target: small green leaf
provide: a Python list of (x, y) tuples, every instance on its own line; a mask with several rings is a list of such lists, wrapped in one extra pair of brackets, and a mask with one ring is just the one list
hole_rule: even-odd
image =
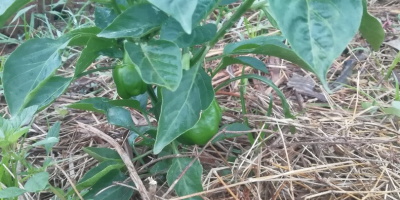
[(163, 101), (159, 121), (158, 132), (154, 149), (154, 153), (156, 154), (160, 153), (163, 148), (182, 134), (194, 126), (200, 118), (200, 112), (208, 108), (213, 100), (214, 98), (214, 91), (211, 83), (211, 79), (209, 75), (205, 73), (199, 63), (183, 73), (183, 77), (181, 83), (177, 89), (173, 92), (162, 87), (162, 95)]
[(41, 172), (34, 175), (30, 178), (28, 180), (25, 184), (24, 186), (25, 190), (29, 191), (30, 192), (38, 192), (43, 190), (46, 186), (48, 184), (49, 174), (48, 172)]
[(247, 125), (239, 123), (232, 123), (234, 124), (230, 124), (222, 127), (221, 128), (222, 131), (225, 127), (226, 133), (221, 134), (216, 137), (212, 142), (213, 144), (219, 141), (226, 140), (224, 139), (232, 138), (247, 134), (248, 133), (237, 134), (239, 133), (231, 133), (228, 131), (248, 131), (252, 129), (247, 126)]
[(67, 33), (60, 37), (70, 39), (68, 46), (82, 46), (87, 45), (88, 42), (91, 38), (96, 37), (97, 37), (97, 34), (101, 32), (101, 29), (97, 27), (88, 27), (84, 28), (81, 28), (75, 29)]
[(264, 63), (258, 59), (257, 59), (253, 57), (244, 56), (241, 56), (237, 57), (224, 57), (220, 63), (217, 67), (213, 72), (213, 74), (217, 74), (216, 73), (230, 65), (237, 64), (239, 64), (253, 67), (254, 69), (259, 70), (265, 73), (268, 73), (265, 63)]
[(165, 0), (161, 1), (157, 0), (149, 0), (150, 4), (151, 3), (169, 15), (170, 15), (181, 24), (182, 27), (186, 33), (191, 34), (192, 28), (192, 17), (196, 8), (197, 4), (197, 0)]
[(84, 151), (97, 160), (101, 162), (108, 160), (113, 160), (119, 162), (117, 161), (122, 161), (121, 157), (120, 156), (117, 152), (113, 150), (108, 148), (90, 147), (86, 147), (85, 146)]
[[(128, 177), (126, 176), (118, 170), (112, 170), (97, 181), (91, 188), (89, 192), (84, 195), (84, 199), (107, 200), (113, 199), (124, 200), (129, 200), (132, 196), (134, 192), (135, 191), (131, 188), (124, 186), (120, 185), (116, 185), (113, 183), (117, 182), (121, 182), (125, 181)], [(133, 187), (135, 186), (133, 182), (129, 181), (128, 183), (124, 183)]]
[[(203, 191), (201, 177), (203, 170), (202, 166), (197, 159), (181, 178), (176, 185), (174, 189), (179, 196), (183, 196)], [(167, 174), (167, 181), (170, 186), (179, 176), (192, 160), (192, 158), (174, 158), (171, 166)], [(192, 200), (202, 200), (203, 198), (196, 196), (197, 197), (186, 198)]]
[(69, 86), (72, 80), (71, 78), (66, 78), (58, 76), (54, 76), (40, 83), (37, 88), (30, 93), (26, 98), (28, 102), (25, 107), (36, 105), (39, 106), (39, 110), (41, 110), (45, 108), (58, 98), (61, 95), (66, 91)]
[(102, 38), (92, 37), (88, 42), (86, 46), (83, 50), (76, 64), (75, 73), (75, 77), (81, 73), (84, 72), (87, 67), (100, 55), (100, 51), (111, 48), (112, 47), (117, 45), (116, 41), (114, 40), (106, 39)]
[[(49, 129), (47, 136), (46, 134), (46, 138), (51, 138), (49, 137), (57, 138), (58, 140), (59, 136), (60, 128), (61, 123), (62, 122), (58, 121)], [(50, 144), (45, 144), (45, 148), (48, 156), (52, 148), (56, 143), (48, 143)]]
[(178, 46), (172, 42), (164, 40), (151, 40), (146, 44), (142, 44), (138, 45), (132, 42), (125, 42), (125, 49), (128, 53), (131, 60), (138, 66), (140, 74), (144, 82), (148, 84), (152, 84), (160, 86), (165, 87), (170, 90), (174, 91), (179, 85), (182, 78), (182, 66), (181, 61), (182, 57), (181, 52)]
[(241, 54), (258, 54), (274, 56), (282, 58), (299, 65), (301, 67), (309, 71), (313, 69), (293, 51), (283, 44), (284, 38), (280, 36), (260, 36), (251, 39), (240, 41), (241, 42), (227, 44), (224, 49), (223, 53), (225, 56)]
[(36, 39), (32, 39), (27, 41), (18, 47), (10, 56), (7, 60), (4, 66), (3, 80), (4, 92), (11, 115), (17, 114), (26, 104), (29, 99), (27, 99), (30, 93), (38, 87), (40, 83), (41, 83), (53, 75), (53, 73), (61, 64), (60, 50), (65, 48), (69, 42), (64, 39), (60, 39), (56, 40), (44, 38), (40, 38)]
[(5, 199), (17, 197), (25, 193), (26, 191), (22, 189), (14, 187), (10, 187), (8, 188), (7, 188), (0, 190), (0, 198), (4, 198)]
[(360, 25), (363, 9), (361, 0), (337, 0), (333, 1), (329, 0), (269, 0), (272, 14), (281, 30), (282, 34), (286, 37), (293, 50), (311, 67), (311, 72), (315, 73), (326, 90), (330, 92), (326, 79), (327, 72), (333, 62), (343, 51), (356, 33)]
[(362, 0), (363, 6), (363, 14), (360, 27), (359, 26), (359, 30), (364, 38), (369, 42), (374, 50), (377, 51), (379, 50), (380, 46), (384, 40), (385, 36), (385, 32), (383, 29), (382, 25), (379, 21), (379, 20), (369, 14), (367, 8), (367, 2), (366, 0)]
[[(179, 29), (179, 23), (173, 20), (169, 20), (166, 24), (162, 26), (160, 38), (162, 39), (171, 41), (175, 43), (181, 48), (190, 47), (195, 45), (199, 45), (209, 41), (216, 35), (217, 30), (217, 26), (214, 24), (207, 24), (203, 26), (199, 26), (194, 28), (191, 34), (188, 34), (184, 32), (180, 32)], [(172, 23), (173, 24), (168, 24), (168, 23)]]
[(126, 128), (130, 130), (135, 126), (132, 119), (130, 111), (121, 107), (111, 107), (113, 108), (109, 108), (107, 112), (107, 119), (110, 124)]
[(49, 137), (47, 138), (43, 139), (45, 140), (41, 140), (31, 145), (33, 147), (44, 145), (49, 144), (54, 144), (59, 142), (59, 139), (55, 137)]
[(112, 170), (121, 168), (126, 165), (122, 163), (110, 160), (101, 163), (97, 166), (89, 170), (79, 181), (76, 186), (77, 189), (80, 190), (84, 189), (88, 187), (92, 186), (99, 180)]
[(109, 108), (116, 106), (123, 106), (130, 107), (145, 113), (145, 111), (141, 109), (140, 103), (136, 100), (131, 99), (117, 100), (112, 100), (102, 97), (94, 97), (96, 98), (91, 98), (85, 99), (67, 106), (69, 108), (84, 110), (89, 111), (105, 114)]
[(117, 16), (113, 22), (101, 32), (97, 35), (100, 37), (109, 38), (118, 38), (127, 37), (140, 38), (154, 30), (160, 27), (161, 25), (168, 17), (165, 13), (161, 12), (150, 4), (146, 3), (141, 3), (143, 4), (138, 4), (129, 8), (121, 14)]

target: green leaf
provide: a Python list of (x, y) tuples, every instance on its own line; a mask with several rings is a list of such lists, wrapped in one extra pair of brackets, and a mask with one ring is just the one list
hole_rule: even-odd
[(213, 72), (213, 74), (217, 74), (216, 73), (230, 65), (237, 64), (239, 64), (253, 67), (255, 69), (261, 71), (265, 73), (268, 73), (265, 63), (264, 63), (258, 59), (257, 59), (253, 57), (244, 56), (241, 56), (237, 57), (224, 57), (220, 63), (217, 67)]
[[(179, 196), (183, 196), (203, 191), (201, 177), (203, 170), (202, 166), (197, 159), (181, 178), (176, 185), (174, 189)], [(174, 158), (171, 166), (167, 174), (167, 181), (170, 186), (178, 177), (189, 164), (193, 160), (190, 158)], [(203, 198), (196, 196), (197, 197), (186, 198), (189, 200), (202, 200)]]
[(174, 140), (179, 136), (194, 126), (200, 118), (200, 112), (208, 108), (213, 100), (214, 98), (214, 91), (211, 83), (211, 79), (209, 75), (205, 73), (199, 63), (190, 69), (183, 72), (183, 76), (180, 86), (173, 92), (162, 88), (162, 94), (163, 102), (161, 108), (161, 112), (159, 120), (158, 132), (154, 149), (154, 153), (156, 154), (160, 153), (163, 148)]
[(24, 6), (32, 0), (2, 0), (2, 2), (0, 5), (0, 28), (4, 27), (3, 26), (10, 17), (12, 16), (19, 10)]
[(108, 160), (113, 160), (118, 162), (122, 160), (119, 154), (114, 150), (108, 148), (90, 147), (86, 147), (85, 146), (84, 151), (97, 160), (98, 160), (101, 162)]
[(262, 76), (261, 76), (254, 74), (248, 74), (244, 75), (232, 78), (222, 83), (215, 88), (215, 91), (217, 91), (232, 82), (243, 79), (256, 79), (265, 83), (275, 90), (275, 91), (280, 98), (282, 103), (282, 106), (284, 110), (285, 117), (288, 118), (293, 118), (293, 117), (290, 112), (290, 108), (288, 103), (287, 103), (285, 95), (281, 92), (277, 86), (270, 80)]
[(96, 37), (97, 37), (97, 34), (101, 32), (101, 29), (97, 27), (88, 27), (84, 28), (81, 28), (73, 30), (60, 37), (70, 39), (68, 46), (82, 46), (87, 45), (88, 42), (91, 38)]
[(221, 127), (220, 131), (221, 129), (222, 131), (225, 127), (226, 133), (218, 135), (212, 142), (212, 144), (213, 144), (219, 141), (225, 140), (225, 139), (237, 137), (242, 135), (246, 135), (248, 133), (237, 134), (239, 133), (231, 133), (228, 131), (249, 131), (252, 129), (247, 126), (247, 125), (239, 123), (234, 123)]
[(379, 20), (369, 14), (367, 8), (367, 2), (366, 0), (362, 0), (363, 8), (363, 13), (361, 23), (359, 30), (362, 35), (371, 45), (374, 50), (377, 51), (379, 50), (380, 46), (383, 42), (385, 37), (385, 33), (383, 29), (382, 25), (379, 21)]
[[(61, 122), (59, 121), (57, 121), (49, 130), (46, 136), (46, 138), (48, 138), (53, 137), (58, 139), (59, 137), (60, 128)], [(56, 143), (49, 143), (44, 145), (46, 150), (47, 155), (49, 155), (52, 148)]]
[(46, 186), (48, 184), (49, 174), (48, 172), (41, 172), (34, 175), (30, 178), (28, 180), (25, 184), (24, 187), (26, 191), (33, 192), (38, 192), (43, 190)]
[(110, 48), (117, 45), (117, 44), (115, 40), (106, 39), (102, 38), (92, 37), (88, 42), (86, 46), (83, 50), (76, 64), (75, 72), (74, 75), (75, 77), (85, 71), (88, 66), (100, 55), (100, 51)]
[(142, 3), (129, 8), (121, 14), (117, 16), (113, 22), (100, 33), (98, 35), (99, 37), (112, 38), (116, 38), (129, 37), (138, 38), (142, 37), (147, 34), (160, 27), (161, 25), (168, 17), (165, 13), (161, 12), (150, 4)]
[(236, 43), (231, 43), (225, 46), (223, 54), (226, 56), (232, 55), (243, 54), (258, 54), (274, 56), (279, 57), (294, 63), (307, 70), (311, 71), (313, 69), (293, 51), (283, 44), (284, 37), (279, 36), (260, 36), (248, 40), (244, 40)]
[(145, 113), (145, 111), (141, 109), (140, 104), (137, 100), (128, 99), (124, 100), (112, 100), (102, 97), (94, 97), (96, 98), (91, 98), (85, 99), (75, 103), (68, 105), (67, 107), (75, 109), (77, 109), (95, 112), (105, 114), (109, 108), (117, 106), (123, 106), (130, 107)]
[(38, 141), (31, 145), (31, 147), (33, 147), (49, 144), (54, 144), (59, 142), (59, 139), (55, 137), (50, 137), (46, 138), (43, 140)]
[(228, 5), (238, 1), (239, 0), (223, 0), (218, 4), (221, 6)]
[(37, 39), (32, 39), (27, 41), (17, 48), (10, 56), (5, 63), (4, 68), (3, 78), (2, 80), (4, 88), (4, 94), (12, 116), (20, 111), (26, 105), (30, 93), (41, 83), (50, 77), (61, 64), (61, 59), (59, 51), (67, 46), (68, 42), (64, 39), (60, 39), (56, 40), (44, 38)]
[(0, 190), (0, 198), (4, 198), (5, 199), (17, 197), (25, 193), (26, 191), (22, 189), (14, 187), (10, 187), (8, 188), (7, 188)]
[[(92, 186), (90, 191), (84, 195), (84, 199), (107, 200), (113, 199), (124, 200), (128, 200), (132, 197), (134, 190), (128, 187), (114, 184), (116, 182), (121, 182), (125, 181), (128, 177), (126, 176), (118, 170), (112, 170), (100, 179)], [(124, 183), (133, 187), (135, 186), (133, 182), (129, 181), (130, 182)], [(108, 188), (105, 190), (103, 189)]]
[(169, 15), (179, 22), (186, 33), (191, 34), (192, 28), (192, 17), (196, 8), (197, 4), (197, 0), (165, 0), (161, 1), (157, 0), (149, 0), (150, 4), (151, 3)]
[(36, 89), (31, 92), (28, 96), (27, 98), (28, 102), (25, 107), (36, 105), (39, 107), (39, 111), (45, 108), (49, 105), (54, 101), (67, 90), (72, 80), (71, 78), (66, 78), (58, 76), (53, 76), (46, 80), (41, 82)]
[(165, 87), (170, 90), (174, 91), (179, 85), (181, 81), (182, 77), (182, 65), (181, 61), (182, 57), (181, 52), (178, 46), (172, 42), (164, 40), (151, 40), (146, 44), (142, 44), (138, 45), (132, 42), (125, 42), (125, 49), (128, 53), (131, 60), (138, 66), (139, 72), (144, 82), (148, 84), (152, 84), (160, 86)]
[(94, 16), (95, 14), (95, 22), (96, 26), (102, 29), (103, 29), (110, 25), (115, 18), (116, 18), (118, 14), (113, 9), (105, 7), (96, 6)]
[(131, 113), (128, 110), (121, 107), (111, 107), (113, 108), (109, 108), (107, 112), (107, 119), (110, 124), (126, 128), (130, 130), (135, 130), (133, 129), (135, 126), (131, 117)]
[(101, 163), (97, 166), (89, 170), (79, 181), (76, 186), (77, 189), (80, 190), (84, 189), (88, 187), (92, 186), (99, 180), (112, 170), (121, 168), (126, 165), (122, 163), (110, 160)]
[(199, 26), (193, 29), (192, 33), (188, 34), (184, 32), (180, 32), (179, 30), (179, 26), (178, 22), (174, 21), (169, 21), (166, 23), (173, 23), (172, 25), (168, 24), (164, 26), (163, 24), (163, 27), (162, 25), (160, 38), (164, 40), (168, 40), (173, 42), (177, 44), (180, 48), (190, 47), (196, 45), (202, 44), (211, 40), (216, 34), (217, 30), (217, 26), (214, 24), (207, 24), (203, 26)]
[(333, 62), (343, 51), (356, 33), (361, 23), (362, 11), (362, 5), (361, 0), (337, 0), (333, 1), (329, 0), (269, 0), (272, 13), (281, 30), (282, 34), (286, 37), (294, 51), (311, 67), (311, 72), (315, 73), (322, 83), (325, 89), (330, 92), (326, 79), (327, 72)]

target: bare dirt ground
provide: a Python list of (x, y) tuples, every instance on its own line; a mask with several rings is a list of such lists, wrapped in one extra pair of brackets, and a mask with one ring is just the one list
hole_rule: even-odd
[[(207, 148), (199, 158), (204, 168), (203, 185), (205, 191), (201, 193), (204, 199), (322, 199), (378, 199), (400, 199), (400, 159), (399, 118), (385, 113), (382, 108), (391, 108), (391, 103), (396, 97), (395, 77), (400, 77), (396, 69), (389, 80), (383, 80), (400, 47), (400, 1), (381, 1), (371, 0), (370, 5), (370, 12), (380, 19), (384, 25), (387, 34), (385, 43), (378, 52), (372, 52), (365, 41), (358, 34), (349, 45), (350, 49), (360, 48), (367, 52), (367, 59), (358, 62), (349, 81), (350, 87), (344, 87), (333, 94), (324, 93), (314, 75), (278, 58), (272, 57), (259, 57), (267, 65), (270, 75), (245, 67), (246, 72), (260, 74), (272, 80), (284, 93), (296, 118), (285, 119), (279, 98), (273, 94), (273, 107), (271, 116), (267, 116), (272, 89), (258, 81), (249, 81), (246, 95), (247, 115), (242, 114), (240, 101), (239, 82), (231, 84), (216, 93), (216, 97), (224, 112), (222, 124), (241, 122), (247, 117), (255, 136), (259, 136), (264, 131), (267, 135), (265, 139), (252, 145), (248, 141), (246, 135), (224, 141)], [(53, 105), (41, 112), (35, 121), (29, 133), (26, 144), (32, 143), (38, 139), (46, 136), (48, 125), (58, 120), (62, 122), (59, 143), (55, 146), (52, 156), (60, 162), (51, 168), (51, 184), (65, 189), (79, 180), (86, 171), (98, 163), (84, 152), (81, 148), (92, 146), (109, 148), (109, 144), (91, 132), (78, 126), (77, 122), (87, 124), (100, 130), (109, 135), (122, 145), (126, 140), (126, 130), (109, 125), (104, 115), (64, 108), (69, 104), (90, 97), (100, 97), (115, 98), (116, 94), (110, 71), (106, 71), (82, 78), (73, 83), (66, 93), (55, 101)], [(294, 73), (316, 81), (316, 91), (325, 96), (326, 102), (314, 97), (300, 94), (288, 86), (288, 82)], [(239, 41), (238, 32), (249, 38), (243, 24), (238, 24), (206, 57), (221, 55), (225, 43)], [(232, 75), (238, 76), (242, 71), (242, 66), (231, 66), (230, 71), (223, 71), (213, 78), (213, 85), (229, 79)], [(328, 75), (330, 81), (335, 80), (342, 69), (342, 63), (353, 54), (347, 53), (335, 61)], [(45, 154), (44, 149), (31, 149), (29, 157), (34, 165), (41, 165)], [(156, 195), (161, 196), (168, 190), (168, 185), (162, 183), (162, 176), (156, 175), (152, 177), (159, 182)], [(132, 109), (132, 118), (137, 126), (147, 125), (141, 114)], [(58, 73), (68, 75), (73, 73), (74, 60), (60, 69)], [(186, 150), (194, 157), (199, 151), (199, 147), (192, 147)], [(206, 63), (206, 68), (213, 68), (219, 63), (218, 59)], [(7, 107), (1, 95), (1, 113), (7, 113)], [(34, 199), (48, 199), (50, 194), (42, 193)], [(108, 65), (108, 60), (104, 58), (95, 64)], [(259, 12), (249, 13), (249, 17), (258, 18)], [(173, 192), (166, 197), (170, 199), (178, 199)], [(254, 26), (269, 22), (255, 20)], [(146, 158), (148, 163), (157, 157), (153, 155)], [(139, 154), (149, 149), (138, 148)], [(141, 163), (135, 163), (136, 168), (141, 169)], [(268, 28), (269, 33), (276, 32), (273, 28)], [(139, 174), (146, 172), (139, 170)]]

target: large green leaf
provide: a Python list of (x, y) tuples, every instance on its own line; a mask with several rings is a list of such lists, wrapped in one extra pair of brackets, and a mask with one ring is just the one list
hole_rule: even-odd
[(86, 147), (85, 146), (84, 151), (97, 160), (101, 161), (100, 162), (108, 160), (113, 160), (118, 162), (121, 161), (122, 163), (122, 160), (119, 154), (114, 150), (108, 148), (92, 147)]
[(105, 114), (109, 108), (117, 106), (124, 106), (136, 109), (142, 112), (146, 112), (145, 111), (141, 109), (140, 104), (137, 100), (128, 99), (120, 100), (112, 100), (102, 97), (94, 97), (96, 98), (91, 98), (85, 99), (75, 103), (68, 105), (67, 107), (75, 109), (77, 109), (95, 112)]
[(96, 26), (102, 29), (103, 29), (110, 25), (112, 22), (118, 15), (115, 11), (115, 10), (111, 8), (105, 7), (96, 6), (94, 16), (95, 14), (95, 22)]
[(359, 30), (364, 38), (369, 42), (374, 50), (377, 51), (379, 50), (380, 46), (384, 40), (385, 36), (385, 33), (383, 29), (382, 25), (379, 21), (379, 20), (369, 14), (367, 8), (367, 2), (366, 0), (362, 0), (363, 6), (363, 14), (360, 27), (359, 26)]
[[(131, 188), (125, 186), (119, 185), (115, 185), (115, 182), (122, 182), (129, 178), (129, 177), (125, 176), (120, 170), (112, 170), (96, 182), (91, 188), (89, 192), (84, 195), (84, 199), (87, 200), (93, 199), (96, 200), (108, 200), (113, 199), (124, 200), (128, 200), (132, 197), (134, 190)], [(129, 183), (124, 183), (133, 187), (134, 187), (134, 183), (131, 181), (127, 182)]]
[(197, 0), (164, 0), (162, 1), (158, 0), (149, 0), (150, 4), (151, 3), (169, 15), (170, 15), (179, 22), (186, 33), (190, 34), (192, 30), (192, 17), (197, 5)]
[(6, 22), (6, 21), (25, 5), (31, 1), (33, 0), (2, 0), (1, 4), (0, 5), (0, 27), (1, 29)]
[(171, 17), (162, 25), (160, 38), (163, 39), (173, 41), (179, 45), (177, 46), (183, 47), (187, 47), (192, 46), (196, 44), (201, 44), (208, 41), (210, 36), (211, 38), (214, 33), (214, 29), (213, 25), (209, 24), (202, 27), (197, 27), (201, 20), (207, 16), (209, 12), (211, 12), (215, 6), (218, 0), (198, 0), (196, 8), (193, 14), (192, 19), (193, 33), (189, 34), (184, 31), (178, 21)]
[(106, 39), (102, 38), (101, 38), (94, 37), (90, 38), (86, 46), (83, 50), (76, 64), (75, 72), (75, 76), (79, 75), (81, 73), (99, 56), (99, 52), (105, 49), (107, 49), (117, 45), (117, 44), (115, 40)]
[[(175, 43), (180, 47), (182, 48), (189, 47), (196, 45), (202, 44), (209, 41), (210, 40), (216, 35), (217, 29), (216, 25), (214, 24), (205, 24), (207, 25), (195, 27), (190, 35), (184, 32), (179, 32), (179, 28), (175, 28), (174, 29), (174, 25), (167, 25), (163, 26), (162, 26), (160, 38), (162, 39), (171, 41)], [(170, 23), (176, 23), (178, 22), (171, 21), (167, 21)], [(175, 26), (179, 26), (179, 24), (176, 24)]]
[(54, 76), (40, 83), (38, 87), (29, 94), (27, 98), (29, 101), (25, 107), (36, 105), (40, 106), (39, 107), (39, 111), (45, 108), (49, 105), (57, 98), (64, 93), (64, 92), (68, 87), (70, 84), (72, 80), (71, 78), (66, 78), (58, 76)]
[(34, 175), (30, 178), (28, 180), (25, 184), (24, 186), (25, 190), (29, 191), (30, 192), (38, 192), (44, 189), (46, 186), (48, 182), (49, 177), (49, 173), (47, 172), (41, 172), (39, 173)]
[(181, 83), (177, 89), (173, 92), (162, 88), (162, 96), (163, 102), (161, 108), (161, 112), (159, 120), (158, 132), (154, 149), (155, 154), (160, 153), (162, 149), (176, 138), (194, 126), (200, 118), (200, 112), (208, 108), (213, 100), (214, 98), (214, 91), (211, 82), (210, 76), (205, 73), (200, 64), (196, 64), (190, 70), (184, 71)]
[(95, 183), (112, 170), (121, 168), (126, 165), (122, 163), (110, 160), (109, 160), (99, 164), (99, 165), (89, 170), (79, 181), (76, 186), (77, 190), (81, 190), (94, 185)]
[(165, 13), (161, 12), (152, 5), (147, 3), (143, 3), (131, 7), (116, 17), (114, 21), (100, 33), (98, 35), (99, 37), (112, 38), (117, 38), (128, 37), (139, 38), (160, 27), (161, 25), (168, 17)]
[(253, 57), (244, 56), (241, 56), (237, 57), (224, 57), (221, 61), (219, 65), (217, 67), (213, 72), (213, 74), (215, 74), (219, 71), (225, 68), (230, 65), (234, 64), (238, 64), (250, 66), (265, 73), (268, 73), (265, 63), (264, 63), (258, 59), (257, 59)]
[[(174, 188), (176, 192), (179, 196), (183, 196), (203, 191), (201, 177), (203, 170), (202, 166), (197, 159), (192, 165), (180, 179)], [(192, 158), (174, 158), (171, 166), (167, 174), (167, 181), (170, 186), (179, 176), (192, 160)], [(195, 197), (187, 198), (187, 200), (201, 200), (204, 198), (197, 196)]]
[(313, 69), (292, 50), (287, 47), (283, 43), (284, 38), (280, 36), (260, 36), (258, 37), (247, 40), (245, 40), (235, 43), (231, 43), (225, 46), (223, 53), (226, 56), (240, 54), (260, 54), (274, 56), (282, 58), (297, 64), (303, 68), (310, 71)]
[(332, 63), (343, 51), (356, 33), (360, 25), (363, 9), (361, 0), (337, 0), (333, 1), (329, 0), (271, 0), (269, 1), (273, 15), (280, 28), (282, 33), (288, 40), (294, 51), (311, 67), (311, 71), (316, 74), (327, 91), (330, 91), (326, 79), (326, 74)]
[(144, 82), (148, 84), (152, 84), (160, 86), (165, 87), (170, 90), (174, 91), (178, 86), (182, 78), (182, 73), (181, 52), (178, 46), (172, 42), (164, 40), (151, 40), (147, 43), (144, 43), (139, 45), (132, 42), (125, 42), (125, 49), (128, 53), (130, 58), (138, 67), (142, 78)]
[(27, 191), (19, 188), (13, 187), (8, 187), (10, 188), (5, 188), (1, 190), (0, 191), (0, 198), (8, 199), (11, 198), (19, 196), (25, 193)]
[(29, 40), (17, 48), (10, 56), (7, 60), (4, 66), (3, 78), (2, 80), (4, 88), (4, 94), (12, 116), (14, 115), (22, 109), (30, 99), (28, 99), (30, 93), (41, 83), (50, 77), (51, 77), (54, 72), (61, 64), (60, 50), (66, 47), (69, 40), (61, 39), (56, 40), (44, 38), (40, 38)]

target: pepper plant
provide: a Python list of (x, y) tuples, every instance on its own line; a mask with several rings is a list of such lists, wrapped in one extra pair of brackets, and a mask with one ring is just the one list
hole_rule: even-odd
[[(263, 62), (248, 54), (257, 54), (280, 57), (314, 73), (326, 90), (330, 92), (326, 79), (327, 72), (333, 61), (341, 54), (358, 30), (374, 50), (378, 49), (384, 38), (384, 32), (378, 20), (367, 13), (367, 0), (243, 0), (230, 17), (222, 23), (223, 8), (216, 17), (212, 11), (235, 1), (229, 0), (91, 0), (96, 3), (95, 16), (95, 26), (78, 28), (56, 39), (36, 38), (28, 40), (18, 47), (8, 58), (4, 66), (3, 80), (4, 94), (12, 116), (17, 115), (25, 108), (31, 106), (38, 106), (39, 110), (44, 109), (65, 92), (73, 81), (88, 74), (109, 68), (86, 69), (101, 55), (114, 58), (113, 76), (120, 99), (92, 98), (82, 100), (69, 106), (71, 108), (93, 111), (105, 114), (110, 124), (126, 128), (130, 131), (130, 140), (132, 145), (146, 145), (152, 147), (154, 154), (179, 153), (176, 143), (205, 145), (216, 133), (221, 119), (221, 110), (214, 96), (216, 91), (233, 81), (244, 79), (257, 79), (272, 87), (281, 100), (286, 117), (292, 117), (284, 95), (271, 81), (264, 77), (254, 74), (243, 74), (227, 81), (214, 88), (211, 83), (211, 78), (228, 65), (237, 64), (249, 66), (264, 72), (268, 72)], [(265, 15), (274, 27), (280, 30), (279, 34), (267, 36), (260, 36), (226, 45), (217, 68), (206, 72), (203, 67), (206, 54), (245, 13), (255, 4)], [(179, 181), (175, 188), (177, 194), (181, 196), (201, 191), (201, 165), (197, 160)], [(74, 75), (70, 77), (59, 76), (56, 72), (63, 62), (61, 56), (66, 49), (78, 46), (84, 48), (76, 63)], [(191, 159), (187, 158), (176, 158), (167, 162), (167, 181), (170, 185), (180, 174)], [(147, 127), (135, 127), (127, 107), (141, 111), (149, 123)], [(22, 5), (16, 0), (0, 12), (0, 20), (9, 17), (11, 12), (19, 9)], [(154, 117), (158, 123), (157, 128), (151, 125), (149, 117)], [(79, 189), (91, 188), (92, 184), (86, 184)], [(142, 142), (134, 143), (136, 137), (142, 137)], [(151, 101), (152, 109), (146, 107), (149, 98)], [(217, 19), (215, 23), (209, 20), (211, 16)], [(100, 167), (107, 168), (106, 163)]]

